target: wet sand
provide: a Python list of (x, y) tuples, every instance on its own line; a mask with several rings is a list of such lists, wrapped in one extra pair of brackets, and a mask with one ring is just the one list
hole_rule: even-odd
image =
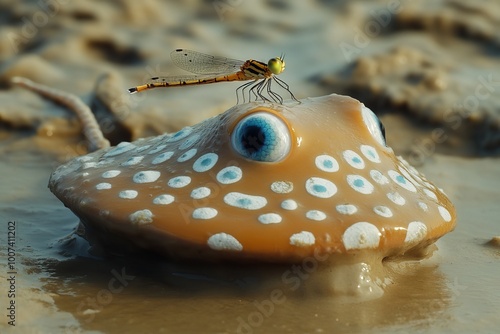
[[(62, 1), (44, 10), (35, 0), (13, 6), (6, 1), (0, 1), (1, 22), (0, 47), (0, 170), (3, 176), (0, 195), (1, 241), (0, 286), (1, 332), (26, 333), (131, 333), (143, 332), (186, 333), (241, 333), (414, 332), (494, 332), (500, 324), (500, 290), (498, 285), (500, 248), (489, 241), (500, 234), (498, 223), (500, 188), (499, 150), (500, 122), (498, 93), (500, 47), (495, 35), (500, 25), (499, 6), (494, 2), (439, 1), (414, 4), (403, 0), (397, 10), (389, 2), (319, 3), (312, 4), (269, 1), (244, 2), (225, 11), (222, 22), (211, 2), (163, 3), (152, 1), (85, 2), (74, 4)], [(70, 112), (25, 90), (8, 86), (8, 79), (16, 74), (77, 94), (91, 105), (112, 143), (178, 130), (226, 110), (236, 102), (235, 84), (224, 83), (200, 87), (153, 91), (129, 96), (125, 90), (156, 74), (183, 73), (168, 60), (171, 49), (184, 48), (241, 59), (252, 58), (264, 60), (286, 52), (287, 68), (282, 76), (298, 98), (334, 93), (352, 94), (380, 115), (386, 127), (388, 143), (447, 193), (458, 210), (457, 229), (439, 240), (432, 258), (394, 266), (397, 274), (382, 298), (360, 302), (346, 302), (337, 298), (301, 294), (279, 279), (288, 266), (273, 268), (271, 276), (277, 284), (263, 285), (259, 268), (238, 276), (233, 268), (211, 268), (208, 276), (205, 265), (180, 265), (143, 253), (132, 257), (100, 252), (75, 233), (79, 220), (47, 190), (48, 177), (56, 166), (87, 151), (79, 124)], [(7, 236), (9, 221), (16, 221), (16, 327), (7, 324), (8, 259)], [(374, 22), (379, 23), (379, 33), (362, 32)], [(284, 292), (270, 304), (273, 289)], [(392, 11), (386, 22), (380, 17)], [(307, 286), (308, 277), (299, 284)]]

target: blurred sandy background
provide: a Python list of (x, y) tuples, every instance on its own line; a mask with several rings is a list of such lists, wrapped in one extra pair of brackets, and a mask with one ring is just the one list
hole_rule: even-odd
[[(358, 98), (380, 116), (386, 127), (389, 144), (446, 191), (456, 205), (459, 216), (457, 229), (438, 242), (439, 249), (430, 263), (415, 268), (380, 300), (354, 305), (342, 305), (329, 299), (303, 300), (292, 297), (263, 322), (251, 328), (254, 333), (368, 332), (375, 329), (379, 332), (493, 332), (500, 326), (500, 249), (487, 243), (493, 236), (500, 235), (500, 159), (500, 1), (287, 1), (283, 0), (159, 1), (76, 1), (62, 0), (12, 1), (0, 0), (0, 225), (0, 291), (0, 332), (37, 333), (133, 333), (145, 332), (184, 333), (237, 333), (240, 317), (245, 320), (255, 309), (253, 302), (260, 296), (188, 292), (159, 277), (151, 266), (90, 255), (87, 242), (72, 233), (79, 220), (54, 197), (46, 187), (50, 172), (59, 164), (86, 151), (79, 124), (67, 110), (32, 93), (10, 85), (9, 78), (19, 75), (79, 95), (91, 106), (107, 136), (115, 143), (173, 131), (219, 113), (235, 104), (237, 83), (223, 83), (204, 86), (154, 90), (130, 96), (125, 90), (157, 75), (186, 74), (170, 62), (169, 55), (173, 49), (182, 48), (244, 60), (250, 58), (265, 61), (286, 52), (287, 69), (280, 77), (289, 84), (297, 99), (340, 92)], [(17, 301), (16, 328), (6, 322), (7, 223), (17, 221)], [(99, 293), (106, 289), (114, 270), (124, 270), (134, 277), (124, 290), (105, 300)], [(101, 299), (92, 307), (88, 298)]]

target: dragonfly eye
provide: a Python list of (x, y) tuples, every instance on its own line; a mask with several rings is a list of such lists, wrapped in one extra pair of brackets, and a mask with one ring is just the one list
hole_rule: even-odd
[(289, 154), (291, 146), (291, 136), (287, 125), (278, 117), (266, 112), (256, 112), (240, 120), (234, 129), (231, 135), (231, 143), (236, 152), (246, 158), (257, 161), (268, 162), (277, 162), (282, 160)]
[(268, 67), (271, 72), (276, 75), (280, 74), (281, 73), (285, 70), (285, 61), (278, 57), (277, 58), (273, 58), (268, 61)]
[(386, 146), (385, 130), (384, 126), (378, 117), (368, 108), (363, 105), (362, 108), (362, 112), (363, 120), (369, 131), (374, 138), (378, 142), (382, 145)]

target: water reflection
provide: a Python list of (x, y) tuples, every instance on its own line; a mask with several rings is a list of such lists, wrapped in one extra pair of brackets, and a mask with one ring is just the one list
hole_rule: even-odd
[(347, 332), (378, 329), (397, 332), (403, 327), (423, 329), (446, 316), (450, 303), (454, 297), (452, 289), (437, 266), (416, 261), (386, 264), (392, 281), (381, 298), (369, 301), (346, 300), (332, 296), (307, 294), (301, 289), (294, 291), (281, 280), (282, 275), (290, 266), (250, 266), (174, 263), (147, 253), (140, 253), (123, 255), (85, 256), (85, 241), (74, 235), (59, 244), (62, 253), (74, 252), (75, 256), (65, 261), (44, 263), (51, 275), (45, 287), (49, 291), (57, 294), (56, 305), (63, 311), (69, 312), (77, 318), (85, 330), (97, 330), (113, 333), (117, 327), (122, 332), (157, 332), (161, 329), (178, 332), (278, 333), (295, 332)]

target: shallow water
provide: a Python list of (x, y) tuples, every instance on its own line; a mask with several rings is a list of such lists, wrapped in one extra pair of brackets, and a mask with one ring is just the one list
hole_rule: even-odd
[[(495, 15), (496, 2), (439, 1), (431, 5), (410, 5), (402, 0), (402, 9), (383, 32), (372, 37), (353, 59), (346, 57), (339, 46), (342, 42), (354, 45), (356, 32), (371, 20), (370, 10), (386, 10), (389, 3), (379, 1), (347, 3), (325, 2), (292, 4), (279, 1), (257, 1), (251, 5), (244, 3), (227, 12), (221, 22), (212, 4), (190, 1), (185, 4), (127, 1), (67, 3), (60, 0), (58, 12), (14, 50), (8, 32), (22, 33), (24, 18), (32, 20), (41, 7), (34, 0), (13, 6), (0, 0), (2, 27), (0, 81), (5, 84), (0, 92), (0, 169), (2, 176), (0, 199), (0, 277), (1, 331), (24, 333), (103, 333), (172, 332), (241, 333), (402, 332), (494, 332), (500, 324), (500, 290), (498, 286), (500, 249), (486, 243), (500, 232), (498, 225), (500, 178), (498, 151), (498, 94), (479, 100), (478, 107), (454, 129), (440, 112), (464, 102), (479, 75), (492, 73), (494, 81), (500, 81), (498, 42), (487, 33), (498, 28), (500, 18)], [(260, 270), (180, 265), (144, 253), (131, 256), (100, 253), (75, 233), (79, 220), (47, 190), (48, 176), (57, 165), (86, 151), (77, 122), (62, 108), (21, 89), (8, 87), (5, 80), (13, 75), (22, 75), (83, 96), (108, 123), (107, 132), (114, 142), (173, 131), (223, 111), (235, 103), (234, 84), (222, 84), (127, 96), (123, 89), (139, 83), (152, 72), (178, 71), (171, 67), (167, 54), (178, 46), (238, 58), (266, 59), (286, 51), (287, 69), (283, 76), (298, 98), (342, 91), (355, 95), (380, 115), (386, 127), (389, 145), (413, 163), (448, 194), (458, 210), (457, 229), (436, 242), (438, 249), (430, 259), (394, 266), (394, 279), (380, 299), (358, 302), (302, 293), (280, 279), (289, 266), (270, 269), (272, 285), (262, 281)], [(8, 262), (6, 244), (8, 221), (16, 221), (16, 328), (6, 322)], [(444, 90), (424, 84), (413, 87), (407, 73), (389, 65), (395, 55), (409, 60), (412, 74), (426, 73), (423, 58), (448, 84)], [(375, 76), (358, 59), (383, 67)], [(437, 142), (432, 134), (438, 128), (450, 136)], [(110, 71), (111, 77), (97, 85), (98, 78)], [(308, 287), (309, 278), (299, 280), (302, 287)], [(439, 36), (448, 36), (444, 46)], [(271, 294), (277, 288), (282, 294)]]

